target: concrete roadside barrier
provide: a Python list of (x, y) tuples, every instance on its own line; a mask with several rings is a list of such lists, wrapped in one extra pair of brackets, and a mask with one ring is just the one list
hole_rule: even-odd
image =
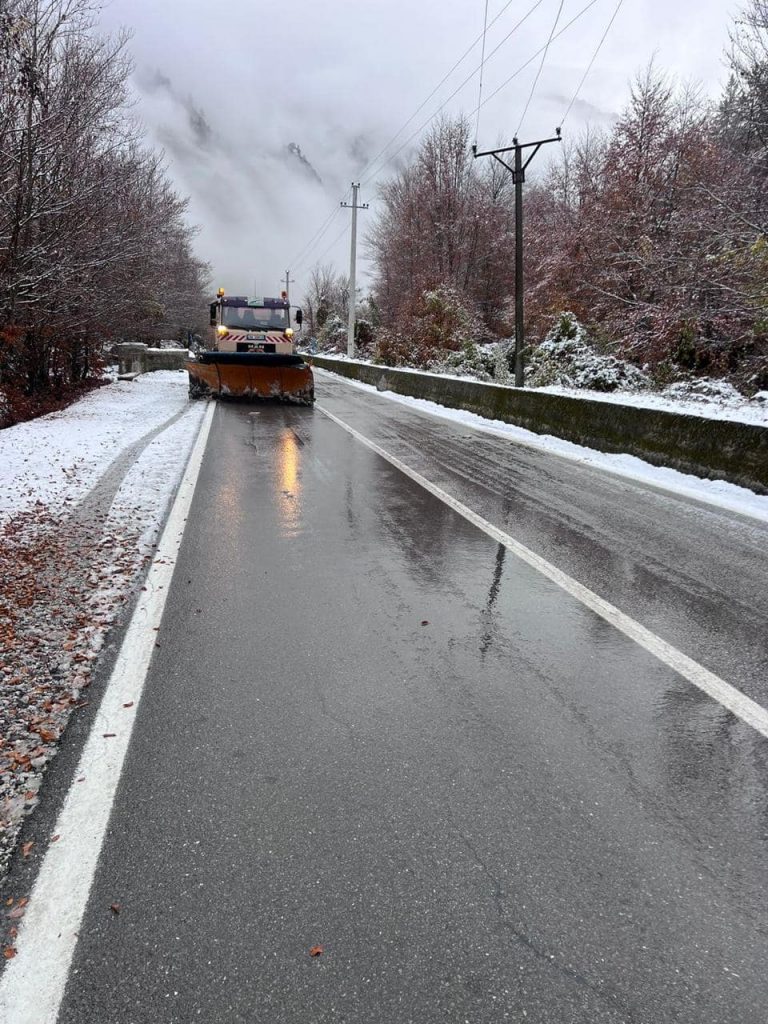
[(184, 369), (185, 365), (189, 358), (189, 353), (187, 349), (165, 348), (151, 348), (143, 343), (121, 343), (114, 346), (114, 351), (118, 361), (118, 375), (124, 379), (131, 379), (142, 373), (158, 370), (171, 370)]
[(625, 453), (637, 456), (654, 465), (672, 468), (704, 478), (725, 480), (768, 495), (768, 428), (756, 425), (559, 395), (465, 380), (371, 364), (312, 356), (312, 363), (318, 367), (395, 393), (429, 400), (451, 408), (467, 410), (484, 417), (516, 425), (540, 434), (551, 435), (608, 453)]

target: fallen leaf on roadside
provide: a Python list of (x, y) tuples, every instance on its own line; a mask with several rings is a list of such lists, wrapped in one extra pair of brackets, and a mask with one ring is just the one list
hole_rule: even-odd
[(9, 912), (8, 916), (10, 920), (18, 920), (23, 916), (25, 912), (25, 908), (22, 906), (17, 906)]
[(3, 949), (3, 955), (6, 960), (9, 960), (15, 957), (17, 952), (15, 947), (9, 946)]
[(421, 622), (421, 626), (425, 626), (430, 624), (429, 621), (430, 620), (422, 620)]
[(112, 913), (116, 915), (120, 913), (121, 907), (119, 903), (114, 903), (110, 905), (110, 909)]
[(123, 704), (122, 706), (127, 709), (133, 707), (135, 702), (131, 701)]
[(53, 843), (57, 842), (60, 838), (60, 834), (56, 834), (51, 838), (50, 842)]
[(322, 945), (316, 945), (311, 947), (308, 954), (312, 957), (318, 957), (322, 954), (324, 950)]
[(21, 850), (24, 858), (28, 857), (34, 844), (34, 840), (33, 840), (26, 843), (22, 844)]

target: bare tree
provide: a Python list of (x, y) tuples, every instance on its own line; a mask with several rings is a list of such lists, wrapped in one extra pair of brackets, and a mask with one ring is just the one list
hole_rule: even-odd
[(0, 386), (28, 397), (85, 379), (97, 364), (104, 343), (119, 337), (156, 337), (157, 333), (199, 328), (206, 268), (192, 253), (193, 231), (184, 223), (185, 203), (173, 192), (159, 157), (142, 146), (142, 134), (127, 105), (127, 82), (131, 67), (125, 53), (126, 37), (104, 38), (94, 34), (94, 7), (86, 0), (0, 0)]

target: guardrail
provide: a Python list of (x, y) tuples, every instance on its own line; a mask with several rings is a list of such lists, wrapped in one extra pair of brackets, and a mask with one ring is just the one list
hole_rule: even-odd
[(487, 418), (501, 420), (541, 434), (553, 435), (603, 452), (632, 454), (655, 465), (669, 467), (704, 478), (725, 480), (768, 495), (768, 428), (756, 425), (539, 392), (452, 378), (371, 364), (312, 356), (312, 362), (320, 368), (373, 385), (380, 389), (429, 400), (451, 408), (467, 410)]

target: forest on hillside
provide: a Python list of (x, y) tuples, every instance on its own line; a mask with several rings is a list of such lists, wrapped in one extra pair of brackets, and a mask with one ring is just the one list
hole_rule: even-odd
[(186, 338), (187, 332), (199, 328), (206, 309), (207, 267), (193, 254), (193, 230), (185, 221), (185, 202), (174, 192), (160, 157), (146, 145), (144, 132), (132, 113), (127, 90), (131, 66), (126, 54), (126, 37), (108, 38), (96, 33), (94, 5), (87, 0), (0, 0), (0, 427), (51, 407), (85, 387), (99, 369), (105, 343), (122, 339)]
[[(701, 376), (728, 379), (747, 395), (768, 389), (768, 0), (750, 0), (730, 29), (727, 84), (722, 96), (708, 100), (696, 86), (680, 85), (652, 63), (634, 78), (626, 106), (610, 129), (585, 129), (580, 136), (564, 138), (561, 151), (539, 175), (529, 177), (525, 192), (526, 353), (531, 371), (537, 366), (536, 350), (546, 338), (573, 341), (641, 373), (651, 386)], [(390, 364), (474, 372), (491, 379), (508, 373), (514, 290), (514, 187), (509, 173), (495, 161), (473, 159), (470, 126), (464, 117), (437, 121), (410, 160), (379, 188), (380, 213), (367, 238), (375, 282), (370, 295), (358, 300), (360, 354)], [(345, 349), (346, 280), (328, 267), (316, 267), (305, 303), (321, 349)]]

